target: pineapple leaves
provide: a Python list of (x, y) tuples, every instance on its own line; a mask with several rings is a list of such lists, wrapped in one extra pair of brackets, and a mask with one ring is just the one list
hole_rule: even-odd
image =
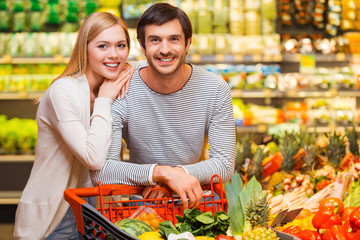
[(255, 198), (259, 198), (263, 190), (261, 184), (257, 181), (255, 177), (251, 178), (247, 185), (244, 185), (238, 173), (235, 173), (232, 178), (231, 181), (226, 183), (225, 188), (226, 197), (228, 201), (228, 215), (230, 218), (230, 228), (234, 236), (241, 235), (250, 228), (249, 223), (246, 218), (246, 210), (248, 205), (251, 200)]
[(240, 201), (239, 194), (241, 190), (243, 187), (243, 183), (238, 173), (235, 173), (232, 178), (230, 183), (230, 181), (228, 181), (225, 185), (225, 192), (228, 203), (228, 209), (227, 213), (230, 218), (230, 228), (233, 234), (236, 235), (240, 235), (244, 232), (245, 218)]

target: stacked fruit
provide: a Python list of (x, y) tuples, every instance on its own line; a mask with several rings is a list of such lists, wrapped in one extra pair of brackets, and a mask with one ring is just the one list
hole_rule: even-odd
[(319, 209), (314, 215), (308, 210), (304, 209), (303, 211), (308, 212), (307, 215), (299, 218), (278, 229), (284, 232), (295, 236), (303, 240), (317, 239), (328, 240), (336, 239), (343, 240), (356, 240), (360, 239), (360, 207), (357, 208), (353, 207), (345, 207), (342, 201), (338, 198), (327, 198), (320, 201)]

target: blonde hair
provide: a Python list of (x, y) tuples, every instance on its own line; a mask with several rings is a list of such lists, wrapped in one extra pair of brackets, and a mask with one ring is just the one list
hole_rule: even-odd
[(130, 40), (129, 33), (125, 24), (121, 19), (111, 13), (107, 12), (96, 12), (89, 15), (85, 20), (79, 29), (78, 34), (71, 56), (67, 65), (63, 73), (53, 80), (52, 83), (58, 79), (67, 76), (79, 76), (83, 75), (86, 71), (88, 67), (87, 55), (87, 49), (88, 43), (103, 31), (117, 24), (121, 26), (124, 30), (126, 36), (126, 40), (129, 51), (130, 49)]

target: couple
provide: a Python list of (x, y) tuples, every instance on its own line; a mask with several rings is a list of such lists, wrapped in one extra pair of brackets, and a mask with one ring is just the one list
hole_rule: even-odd
[[(55, 79), (40, 101), (37, 116), (39, 130), (35, 161), (29, 180), (23, 192), (16, 214), (14, 237), (18, 239), (77, 239), (78, 235), (74, 216), (70, 206), (63, 198), (63, 191), (68, 188), (81, 188), (90, 186), (90, 178), (94, 185), (100, 180), (103, 184), (125, 184), (146, 186), (142, 194), (146, 194), (151, 187), (165, 186), (180, 196), (185, 208), (197, 207), (202, 197), (201, 185), (209, 183), (211, 176), (218, 173), (225, 182), (232, 177), (234, 170), (235, 132), (230, 89), (222, 78), (193, 65), (184, 62), (191, 43), (192, 29), (189, 19), (181, 9), (165, 3), (152, 4), (139, 19), (137, 30), (137, 37), (147, 61), (137, 62), (131, 67), (126, 64), (131, 42), (126, 27), (120, 19), (109, 13), (95, 13), (89, 16), (80, 28), (75, 46), (68, 65), (63, 74)], [(119, 161), (123, 138), (126, 142), (131, 156), (129, 162)], [(204, 141), (208, 137), (209, 159), (200, 162)], [(162, 198), (163, 192), (153, 192), (149, 198)]]

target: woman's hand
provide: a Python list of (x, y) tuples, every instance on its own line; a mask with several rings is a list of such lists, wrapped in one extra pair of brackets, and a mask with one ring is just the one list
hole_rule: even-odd
[[(130, 79), (133, 74), (135, 70), (133, 66), (127, 63), (125, 66), (123, 71), (121, 72), (128, 70), (130, 71), (130, 77), (125, 83), (121, 89), (120, 88), (119, 95), (117, 96), (118, 100), (119, 98), (123, 98), (128, 91), (129, 86), (130, 82)], [(119, 77), (120, 79), (121, 75), (121, 73)]]
[(128, 90), (131, 77), (134, 72), (134, 68), (130, 65), (126, 64), (124, 68), (119, 75), (119, 76), (116, 80), (112, 80), (106, 79), (104, 81), (100, 87), (98, 95), (98, 97), (108, 97), (114, 100), (116, 98), (120, 98), (124, 97)]

